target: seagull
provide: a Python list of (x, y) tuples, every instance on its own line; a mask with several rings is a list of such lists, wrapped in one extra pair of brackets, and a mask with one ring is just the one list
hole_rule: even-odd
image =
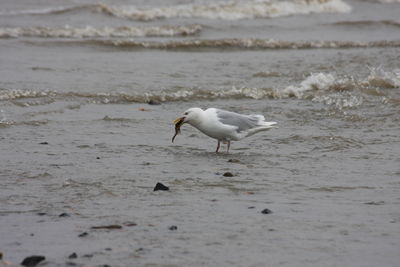
[(191, 108), (185, 111), (182, 116), (174, 120), (176, 133), (171, 142), (173, 142), (176, 135), (180, 133), (180, 128), (184, 123), (188, 123), (206, 135), (212, 138), (217, 139), (218, 143), (217, 144), (216, 153), (219, 153), (220, 143), (222, 142), (227, 144), (227, 154), (229, 151), (231, 141), (237, 141), (256, 133), (274, 128), (275, 122), (266, 122), (263, 115), (244, 115), (233, 112), (215, 108), (209, 108), (205, 110), (194, 107), (196, 108)]

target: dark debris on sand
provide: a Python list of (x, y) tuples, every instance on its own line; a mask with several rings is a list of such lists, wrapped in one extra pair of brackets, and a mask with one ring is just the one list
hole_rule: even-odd
[(44, 256), (37, 255), (33, 255), (33, 256), (26, 257), (21, 263), (22, 266), (29, 267), (33, 267), (35, 266), (42, 261), (46, 260)]
[(233, 173), (229, 172), (226, 172), (222, 175), (225, 177), (233, 177), (234, 176)]
[(155, 186), (153, 191), (159, 191), (157, 190), (168, 191), (169, 189), (170, 188), (166, 186), (161, 183), (157, 183), (156, 186)]
[(272, 212), (272, 211), (266, 208), (267, 209), (262, 210), (261, 213), (264, 214), (271, 214)]
[(96, 226), (92, 226), (91, 229), (110, 229), (108, 230), (116, 229), (120, 229), (124, 228), (120, 225), (114, 224), (116, 225), (112, 225)]

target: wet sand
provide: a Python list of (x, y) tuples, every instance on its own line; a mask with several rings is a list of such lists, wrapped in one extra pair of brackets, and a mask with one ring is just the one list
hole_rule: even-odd
[[(28, 3), (4, 0), (0, 8), (0, 250), (3, 256), (0, 266), (19, 266), (25, 257), (38, 254), (47, 258), (40, 266), (122, 266), (238, 266), (325, 266), (396, 267), (400, 261), (400, 160), (400, 58), (399, 21), (400, 5), (397, 1), (375, 0), (243, 1), (233, 2), (204, 0), (198, 1), (105, 1), (101, 5), (90, 0), (68, 1), (33, 0)], [(231, 144), (230, 153), (214, 153), (217, 143), (186, 124), (172, 144), (171, 139), (175, 131), (172, 121), (190, 107), (216, 107), (246, 114), (263, 114), (267, 121), (276, 121), (280, 127)], [(168, 191), (153, 191), (158, 182), (170, 187)]]
[[(7, 135), (9, 128), (2, 129), (3, 151), (2, 155), (1, 220), (1, 249), (7, 261), (18, 263), (26, 256), (33, 254), (44, 255), (50, 266), (66, 266), (70, 261), (79, 265), (98, 266), (105, 264), (112, 266), (241, 266), (347, 266), (397, 266), (398, 259), (400, 215), (398, 211), (399, 198), (398, 163), (398, 128), (373, 129), (361, 129), (342, 113), (320, 124), (320, 116), (325, 117), (331, 111), (314, 109), (306, 122), (295, 116), (298, 110), (309, 109), (307, 103), (298, 102), (295, 109), (287, 100), (273, 101), (265, 105), (253, 100), (232, 101), (212, 101), (206, 105), (242, 108), (248, 112), (261, 108), (273, 120), (280, 122), (280, 128), (232, 144), (231, 153), (213, 153), (216, 143), (185, 124), (173, 145), (171, 139), (174, 130), (171, 121), (188, 103), (153, 106), (140, 104), (103, 106), (91, 105), (65, 111), (62, 132), (59, 123), (50, 122), (56, 113), (42, 115), (49, 123), (42, 126), (31, 126), (31, 131)], [(158, 181), (170, 187), (169, 191), (152, 191)], [(92, 226), (121, 225), (121, 229), (91, 229)], [(377, 136), (385, 136), (386, 142), (374, 142)], [(234, 177), (223, 177), (224, 172), (231, 172)], [(74, 251), (79, 258), (67, 259)], [(271, 214), (262, 214), (265, 208), (272, 210)], [(12, 140), (7, 148), (3, 140)], [(89, 120), (93, 127), (85, 127)]]

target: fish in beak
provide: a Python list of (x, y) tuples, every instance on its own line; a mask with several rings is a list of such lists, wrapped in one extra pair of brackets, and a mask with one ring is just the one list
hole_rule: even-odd
[(181, 130), (180, 132), (180, 128), (184, 123), (185, 117), (180, 117), (176, 119), (172, 122), (175, 124), (175, 133), (173, 137), (172, 138), (172, 142), (174, 142), (175, 137), (179, 134), (180, 134)]

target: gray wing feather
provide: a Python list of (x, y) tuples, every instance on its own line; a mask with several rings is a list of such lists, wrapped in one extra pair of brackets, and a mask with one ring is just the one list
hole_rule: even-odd
[(261, 125), (259, 125), (259, 120), (264, 117), (260, 115), (244, 115), (236, 113), (223, 110), (216, 110), (217, 115), (218, 119), (221, 123), (230, 125), (238, 127), (237, 131), (239, 132), (254, 128)]

